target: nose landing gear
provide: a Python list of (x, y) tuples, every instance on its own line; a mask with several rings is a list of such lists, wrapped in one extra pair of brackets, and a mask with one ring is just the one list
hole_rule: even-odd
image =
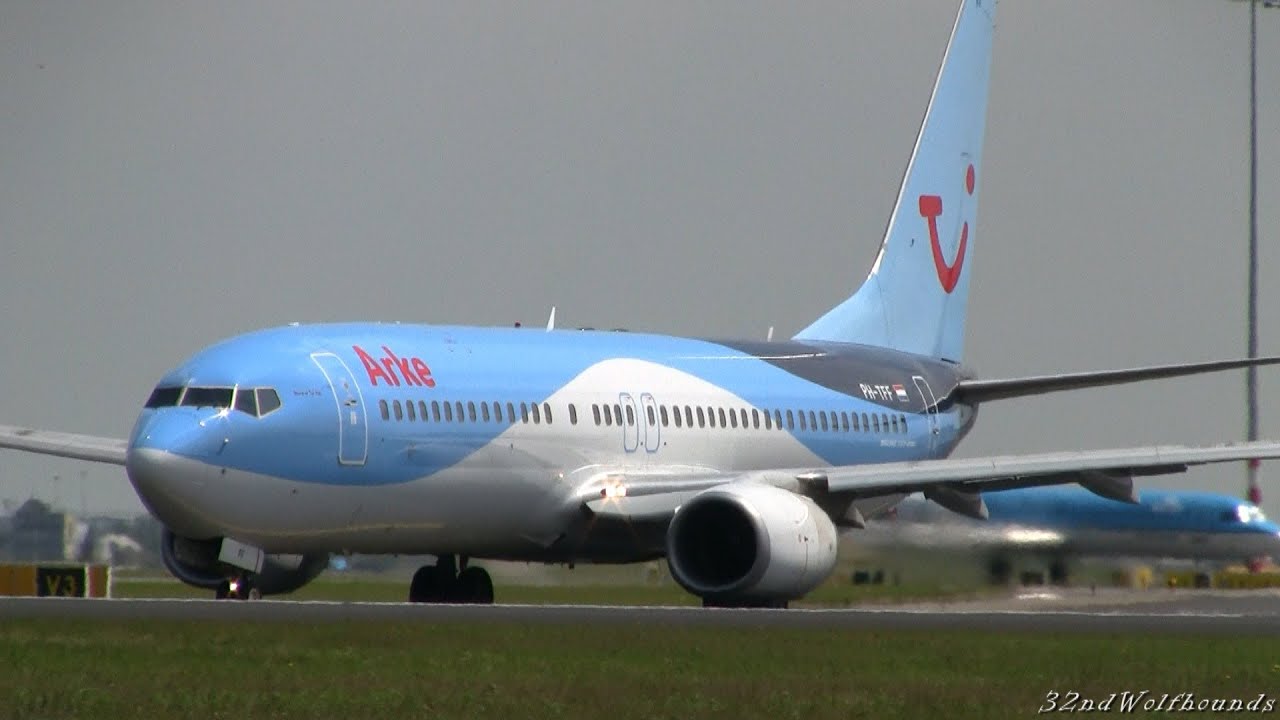
[(215, 599), (222, 600), (226, 599), (237, 600), (258, 600), (262, 598), (261, 590), (255, 584), (251, 575), (245, 573), (228, 579), (219, 584), (215, 591)]
[(460, 573), (455, 555), (439, 555), (435, 565), (423, 566), (416, 571), (410, 584), (409, 602), (422, 603), (479, 604), (492, 604), (494, 599), (492, 580), (485, 569), (475, 566), (468, 566), (468, 559), (463, 555)]

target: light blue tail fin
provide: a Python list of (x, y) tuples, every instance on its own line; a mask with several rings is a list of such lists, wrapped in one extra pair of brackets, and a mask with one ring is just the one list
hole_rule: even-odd
[(981, 153), (985, 123), (996, 0), (963, 0), (902, 185), (875, 263), (860, 290), (796, 335), (797, 339), (863, 343), (958, 361), (962, 358), (967, 299), (975, 245), (977, 207), (982, 178)]

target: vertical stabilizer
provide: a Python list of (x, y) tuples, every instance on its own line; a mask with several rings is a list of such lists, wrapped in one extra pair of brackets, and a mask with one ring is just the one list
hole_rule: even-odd
[(796, 335), (797, 339), (864, 343), (957, 361), (962, 358), (965, 315), (975, 247), (977, 205), (982, 181), (981, 154), (985, 124), (996, 0), (963, 0), (926, 113), (875, 263), (860, 290)]

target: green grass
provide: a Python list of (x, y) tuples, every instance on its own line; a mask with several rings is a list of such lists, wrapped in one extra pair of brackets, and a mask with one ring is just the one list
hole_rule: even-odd
[(0, 621), (0, 718), (85, 717), (241, 718), (466, 717), (539, 718), (793, 718), (805, 720), (868, 717), (1000, 718), (1032, 716), (1049, 690), (1076, 690), (1095, 697), (1124, 689), (1249, 699), (1280, 688), (1274, 638), (1072, 635), (967, 632), (896, 632), (747, 628), (666, 627), (652, 624), (542, 625), (360, 621), (317, 624), (204, 621), (96, 621), (50, 620)]

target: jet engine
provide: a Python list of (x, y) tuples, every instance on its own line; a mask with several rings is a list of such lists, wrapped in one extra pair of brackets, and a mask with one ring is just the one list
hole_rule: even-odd
[[(227, 568), (218, 559), (222, 538), (195, 540), (180, 536), (165, 528), (162, 535), (161, 552), (164, 565), (173, 576), (185, 583), (197, 587), (214, 590), (228, 578)], [(327, 567), (329, 559), (326, 553), (304, 555), (286, 554), (266, 555), (261, 572), (254, 575), (254, 586), (264, 595), (292, 592), (311, 581)]]
[(707, 605), (775, 605), (804, 596), (826, 579), (834, 569), (837, 551), (837, 532), (831, 520), (811, 499), (771, 486), (745, 483), (724, 485), (700, 492), (677, 510), (667, 530), (667, 557), (672, 576), (688, 591), (702, 597)]

